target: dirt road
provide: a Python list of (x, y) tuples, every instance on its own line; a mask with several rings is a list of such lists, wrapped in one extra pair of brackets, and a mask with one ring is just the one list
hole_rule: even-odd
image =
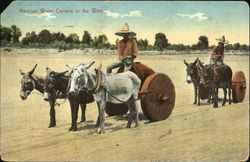
[[(97, 107), (95, 103), (91, 103), (87, 107), (86, 115), (87, 121), (78, 125), (79, 130), (75, 132), (67, 132), (70, 125), (70, 108), (68, 102), (56, 108), (57, 127), (53, 128), (47, 128), (49, 123), (49, 104), (42, 100), (42, 96), (36, 91), (33, 91), (26, 101), (22, 101), (19, 95), (21, 75), (19, 73), (19, 68), (25, 72), (29, 71), (37, 62), (38, 66), (34, 74), (44, 76), (46, 67), (61, 72), (68, 69), (64, 64), (78, 64), (94, 60), (97, 62), (92, 66), (97, 67), (102, 62), (104, 72), (107, 65), (113, 62), (115, 56), (109, 55), (82, 55), (81, 52), (67, 51), (59, 54), (54, 50), (15, 50), (11, 52), (4, 52), (1, 48), (1, 158), (8, 161), (49, 160), (56, 160), (60, 161), (65, 160), (176, 160), (194, 160), (237, 161), (247, 159), (249, 150), (249, 91), (247, 86), (247, 93), (243, 103), (228, 105), (221, 107), (221, 102), (218, 109), (212, 108), (212, 105), (208, 105), (203, 100), (201, 106), (192, 105), (193, 101), (193, 86), (185, 82), (186, 73), (183, 59), (190, 61), (194, 61), (198, 55), (164, 56), (160, 55), (154, 56), (139, 56), (137, 60), (150, 67), (156, 71), (164, 73), (170, 77), (174, 84), (176, 89), (176, 102), (174, 110), (168, 119), (160, 122), (149, 123), (142, 113), (140, 115), (141, 128), (125, 128), (127, 122), (126, 116), (106, 117), (106, 133), (101, 135), (96, 134), (96, 129), (94, 126), (97, 116)], [(249, 85), (249, 56), (225, 56), (225, 62), (232, 67), (233, 73), (240, 70), (244, 72), (246, 76), (248, 85)], [(199, 58), (207, 64), (209, 59), (207, 55), (203, 55)], [(64, 100), (58, 100), (59, 104)]]

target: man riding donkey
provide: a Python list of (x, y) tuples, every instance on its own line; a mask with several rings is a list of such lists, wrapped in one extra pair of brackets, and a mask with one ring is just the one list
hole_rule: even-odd
[(219, 65), (217, 64), (218, 62), (222, 65), (223, 64), (224, 54), (225, 50), (224, 52), (224, 44), (228, 44), (230, 42), (227, 40), (225, 40), (225, 36), (221, 36), (223, 37), (219, 39), (215, 39), (218, 41), (218, 45), (216, 46), (214, 46), (213, 50), (212, 48), (212, 52), (210, 60), (210, 64), (212, 64)]
[(116, 35), (121, 36), (124, 38), (118, 42), (117, 47), (117, 54), (119, 61), (112, 64), (107, 67), (107, 73), (111, 73), (112, 71), (112, 69), (117, 68), (122, 66), (131, 67), (134, 61), (134, 60), (138, 55), (138, 49), (136, 40), (133, 39), (133, 37), (137, 34), (134, 32), (129, 30), (129, 27), (127, 23), (126, 23), (121, 31), (115, 33)]

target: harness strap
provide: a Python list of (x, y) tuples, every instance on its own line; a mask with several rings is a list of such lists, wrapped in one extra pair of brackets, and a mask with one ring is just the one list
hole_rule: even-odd
[(105, 87), (104, 89), (109, 95), (117, 100), (122, 103), (123, 103), (125, 102), (119, 99), (113, 95), (112, 96), (111, 92), (109, 92)]

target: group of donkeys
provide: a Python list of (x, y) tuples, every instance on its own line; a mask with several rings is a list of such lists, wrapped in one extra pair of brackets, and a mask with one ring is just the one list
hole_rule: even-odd
[(230, 105), (231, 103), (232, 81), (232, 71), (230, 67), (228, 65), (224, 64), (219, 65), (213, 64), (203, 65), (205, 64), (200, 61), (198, 57), (193, 63), (189, 63), (185, 60), (184, 59), (184, 63), (187, 67), (186, 71), (187, 75), (186, 79), (187, 83), (193, 83), (194, 87), (195, 97), (194, 104), (200, 105), (200, 90), (201, 86), (210, 88), (209, 89), (209, 96), (207, 101), (208, 103), (212, 102), (214, 108), (218, 108), (218, 89), (221, 88), (223, 89), (224, 95), (222, 106), (224, 106), (227, 100), (227, 91), (228, 89), (229, 103)]
[(68, 131), (77, 131), (77, 122), (79, 106), (80, 105), (82, 111), (81, 118), (81, 122), (85, 121), (86, 104), (96, 101), (98, 109), (98, 115), (96, 125), (98, 128), (97, 133), (105, 133), (104, 125), (105, 117), (105, 110), (106, 102), (117, 103), (127, 103), (130, 111), (127, 126), (130, 129), (133, 119), (135, 122), (135, 127), (139, 126), (138, 111), (136, 100), (138, 100), (139, 89), (141, 82), (137, 75), (130, 71), (128, 71), (121, 73), (102, 73), (100, 64), (99, 69), (93, 69), (89, 68), (94, 64), (94, 61), (89, 63), (76, 65), (67, 65), (72, 71), (56, 72), (47, 67), (45, 77), (40, 77), (34, 74), (37, 64), (34, 67), (31, 71), (25, 73), (20, 70), (21, 76), (22, 74), (20, 96), (23, 100), (27, 99), (28, 95), (35, 89), (42, 93), (44, 97), (43, 98), (50, 103), (50, 120), (49, 127), (56, 127), (55, 107), (56, 99), (61, 98), (68, 99), (71, 107), (71, 126)]

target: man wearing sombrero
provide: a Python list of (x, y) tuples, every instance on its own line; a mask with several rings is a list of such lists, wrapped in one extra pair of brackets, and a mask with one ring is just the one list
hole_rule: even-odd
[(211, 57), (210, 60), (210, 64), (215, 64), (219, 61), (222, 65), (224, 57), (224, 44), (228, 44), (230, 42), (226, 40), (225, 41), (225, 36), (221, 36), (223, 37), (219, 39), (215, 39), (218, 41), (218, 45), (213, 48), (212, 51)]
[(129, 61), (132, 63), (134, 59), (138, 56), (138, 50), (137, 43), (132, 37), (136, 35), (136, 33), (132, 31), (129, 30), (129, 27), (127, 23), (126, 23), (121, 31), (115, 33), (116, 35), (121, 36), (124, 38), (118, 42), (117, 47), (117, 55), (119, 59), (119, 61), (115, 63), (114, 63), (107, 67), (107, 73), (111, 73), (112, 71), (112, 69), (120, 67), (124, 65), (124, 62), (125, 58), (130, 60)]

